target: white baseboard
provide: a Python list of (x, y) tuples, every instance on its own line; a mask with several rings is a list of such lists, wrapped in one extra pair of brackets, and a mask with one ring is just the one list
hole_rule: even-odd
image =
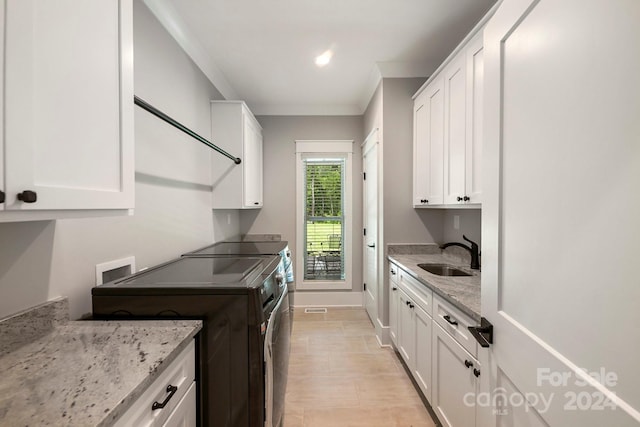
[(294, 297), (294, 307), (316, 307), (320, 306), (327, 307), (363, 307), (363, 292), (334, 292), (296, 291)]
[(382, 326), (380, 331), (381, 333), (379, 339), (380, 342), (381, 340), (381, 346), (386, 347), (391, 347), (390, 327), (388, 326)]

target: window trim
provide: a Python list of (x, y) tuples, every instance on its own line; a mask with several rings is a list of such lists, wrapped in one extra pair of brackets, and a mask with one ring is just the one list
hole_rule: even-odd
[[(300, 290), (351, 290), (353, 286), (353, 264), (352, 255), (353, 227), (353, 140), (296, 140), (296, 255), (296, 270), (302, 273), (298, 274), (299, 279), (296, 284), (296, 288)], [(342, 239), (344, 254), (344, 268), (345, 276), (344, 280), (334, 281), (304, 280), (304, 252), (306, 248), (304, 247), (305, 187), (303, 160), (315, 155), (332, 156), (345, 159), (344, 182), (344, 235)]]

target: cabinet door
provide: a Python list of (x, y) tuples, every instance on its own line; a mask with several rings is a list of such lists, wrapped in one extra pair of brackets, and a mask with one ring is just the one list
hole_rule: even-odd
[(427, 93), (425, 90), (415, 99), (413, 117), (414, 121), (413, 164), (413, 206), (427, 205), (429, 194), (429, 142), (428, 133), (429, 129), (428, 124), (429, 118), (428, 114), (427, 99)]
[(433, 377), (432, 406), (442, 424), (448, 427), (475, 427), (475, 397), (477, 393), (477, 378), (474, 374), (474, 369), (480, 370), (478, 362), (472, 357), (441, 328), (434, 322), (433, 327), (433, 362), (432, 369)]
[(432, 360), (432, 318), (421, 308), (417, 305), (414, 309), (415, 313), (414, 317), (415, 323), (415, 361), (413, 374), (416, 381), (427, 399), (431, 402), (432, 397), (431, 394), (432, 382), (431, 378)]
[(466, 52), (467, 80), (467, 117), (466, 124), (465, 195), (469, 197), (468, 203), (481, 203), (482, 183), (482, 138), (483, 128), (482, 124), (484, 76), (483, 43), (482, 31), (469, 43)]
[(430, 83), (419, 97), (424, 104), (417, 104), (414, 113), (414, 206), (438, 205), (443, 203), (443, 172), (444, 138), (444, 79), (440, 77)]
[[(133, 69), (132, 0), (110, 1), (58, 0), (54, 2), (31, 0), (6, 0), (5, 51), (5, 169), (6, 209), (89, 209), (132, 208), (134, 203), (133, 124)], [(37, 193), (37, 202), (24, 204), (16, 197), (26, 189)]]
[(455, 204), (464, 202), (465, 190), (466, 111), (466, 58), (463, 51), (444, 69), (445, 95), (445, 131), (444, 154), (444, 204)]
[(243, 114), (243, 122), (244, 144), (243, 150), (244, 154), (243, 164), (243, 171), (244, 175), (243, 186), (244, 197), (243, 202), (244, 206), (249, 208), (254, 207), (260, 207), (263, 205), (262, 198), (262, 138), (260, 130), (249, 115)]
[(429, 168), (428, 175), (428, 204), (443, 204), (443, 167), (444, 145), (444, 119), (445, 115), (444, 88), (444, 80), (438, 77), (430, 86), (427, 95), (427, 100), (428, 128), (427, 133), (429, 152), (428, 160), (426, 164)]
[(399, 310), (400, 291), (396, 283), (390, 282), (389, 309), (389, 318), (390, 336), (393, 343), (397, 346), (399, 346), (398, 340), (399, 326), (398, 328), (399, 318)]
[(403, 291), (399, 289), (399, 303), (398, 307), (399, 319), (399, 352), (412, 372), (414, 367), (415, 347), (415, 331), (414, 310), (410, 307), (415, 304), (412, 301)]

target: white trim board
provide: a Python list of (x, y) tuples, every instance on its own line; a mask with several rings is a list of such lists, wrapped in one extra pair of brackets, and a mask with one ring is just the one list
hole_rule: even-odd
[(296, 291), (294, 294), (294, 298), (295, 302), (294, 307), (315, 307), (319, 306), (328, 307), (363, 307), (363, 292), (320, 292)]

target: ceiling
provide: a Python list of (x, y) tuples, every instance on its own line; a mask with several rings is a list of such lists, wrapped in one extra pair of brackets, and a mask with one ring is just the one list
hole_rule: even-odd
[[(363, 113), (381, 77), (426, 77), (434, 71), (495, 2), (495, 0), (145, 0), (146, 4), (227, 99), (243, 99), (256, 115), (358, 115)], [(331, 48), (334, 53), (331, 63), (322, 68), (315, 66), (314, 57)]]

